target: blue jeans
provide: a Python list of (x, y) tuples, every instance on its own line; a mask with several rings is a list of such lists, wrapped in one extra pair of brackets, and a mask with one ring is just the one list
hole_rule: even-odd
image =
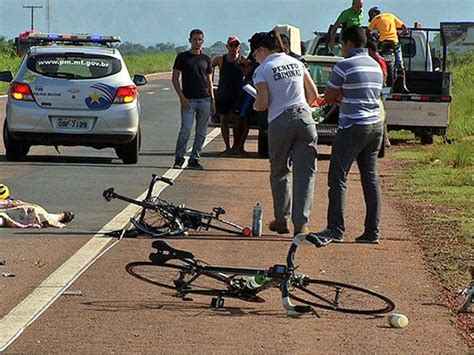
[(210, 98), (205, 98), (201, 99), (190, 99), (191, 109), (186, 111), (181, 108), (181, 126), (176, 147), (176, 158), (183, 158), (186, 152), (187, 146), (194, 120), (195, 117), (196, 119), (195, 137), (190, 159), (199, 159), (203, 148), (207, 132), (207, 128), (209, 120), (211, 103)]
[(354, 125), (349, 128), (338, 129), (332, 148), (328, 179), (329, 191), (329, 203), (327, 219), (328, 223), (327, 226), (335, 236), (343, 236), (345, 229), (344, 219), (347, 192), (346, 183), (348, 174), (353, 162), (357, 162), (360, 174), (366, 208), (366, 213), (364, 227), (364, 233), (370, 237), (379, 237), (379, 230), (381, 207), (381, 196), (377, 166), (378, 153), (381, 147), (383, 133), (382, 124), (380, 122), (370, 125)]

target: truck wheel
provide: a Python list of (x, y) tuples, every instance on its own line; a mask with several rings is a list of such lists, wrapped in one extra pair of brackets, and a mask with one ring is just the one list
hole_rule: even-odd
[(258, 156), (263, 158), (267, 158), (269, 157), (268, 150), (268, 137), (266, 132), (260, 129), (259, 131), (258, 140)]
[(126, 144), (116, 147), (116, 153), (118, 157), (122, 160), (124, 164), (136, 164), (138, 161), (141, 142), (141, 138), (140, 129), (139, 129), (134, 139), (130, 142)]
[(6, 119), (5, 120), (3, 130), (3, 136), (4, 144), (6, 152), (6, 157), (7, 161), (20, 161), (24, 159), (29, 151), (30, 146), (25, 142), (20, 141), (13, 138), (9, 132)]
[(420, 136), (421, 143), (424, 145), (434, 144), (432, 143), (434, 142), (433, 135), (429, 133), (422, 133)]

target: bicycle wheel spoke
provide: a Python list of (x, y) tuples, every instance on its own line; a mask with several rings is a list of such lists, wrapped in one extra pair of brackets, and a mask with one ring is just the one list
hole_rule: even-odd
[(176, 284), (180, 279), (180, 274), (184, 272), (185, 268), (181, 265), (173, 264), (157, 265), (150, 262), (133, 262), (126, 265), (126, 271), (131, 275), (138, 279), (154, 285), (170, 289), (176, 289)]
[(217, 279), (209, 275), (192, 273), (189, 266), (178, 260), (173, 260), (163, 265), (157, 265), (150, 262), (133, 262), (126, 265), (126, 271), (131, 275), (138, 279), (157, 286), (184, 292), (189, 293), (218, 294), (228, 289), (225, 278)]
[(296, 285), (295, 289), (290, 294), (290, 298), (300, 302), (325, 309), (348, 313), (365, 314), (373, 314), (386, 313), (392, 311), (395, 307), (394, 303), (388, 298), (376, 292), (353, 285), (323, 280), (307, 280), (304, 286)]

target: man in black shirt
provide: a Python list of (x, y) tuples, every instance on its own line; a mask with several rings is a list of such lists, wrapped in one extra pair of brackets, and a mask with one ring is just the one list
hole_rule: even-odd
[[(176, 148), (176, 154), (174, 168), (181, 168), (185, 162), (184, 158), (194, 119), (196, 118), (195, 138), (188, 166), (195, 169), (204, 169), (199, 160), (203, 147), (207, 132), (207, 127), (210, 115), (215, 114), (215, 109), (211, 73), (211, 61), (209, 57), (202, 53), (202, 47), (204, 40), (204, 34), (200, 29), (195, 29), (190, 32), (190, 36), (191, 50), (177, 54), (173, 68), (172, 79), (173, 85), (179, 97), (181, 106), (181, 127), (178, 138)], [(182, 87), (180, 83), (180, 76), (181, 76)]]

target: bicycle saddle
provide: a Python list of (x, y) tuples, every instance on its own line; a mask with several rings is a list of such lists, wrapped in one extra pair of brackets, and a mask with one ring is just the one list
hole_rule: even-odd
[(161, 240), (157, 240), (152, 243), (152, 247), (158, 251), (155, 253), (151, 253), (149, 257), (151, 262), (159, 264), (163, 264), (167, 261), (173, 259), (194, 259), (194, 255), (190, 252), (177, 249), (173, 248), (167, 243)]

